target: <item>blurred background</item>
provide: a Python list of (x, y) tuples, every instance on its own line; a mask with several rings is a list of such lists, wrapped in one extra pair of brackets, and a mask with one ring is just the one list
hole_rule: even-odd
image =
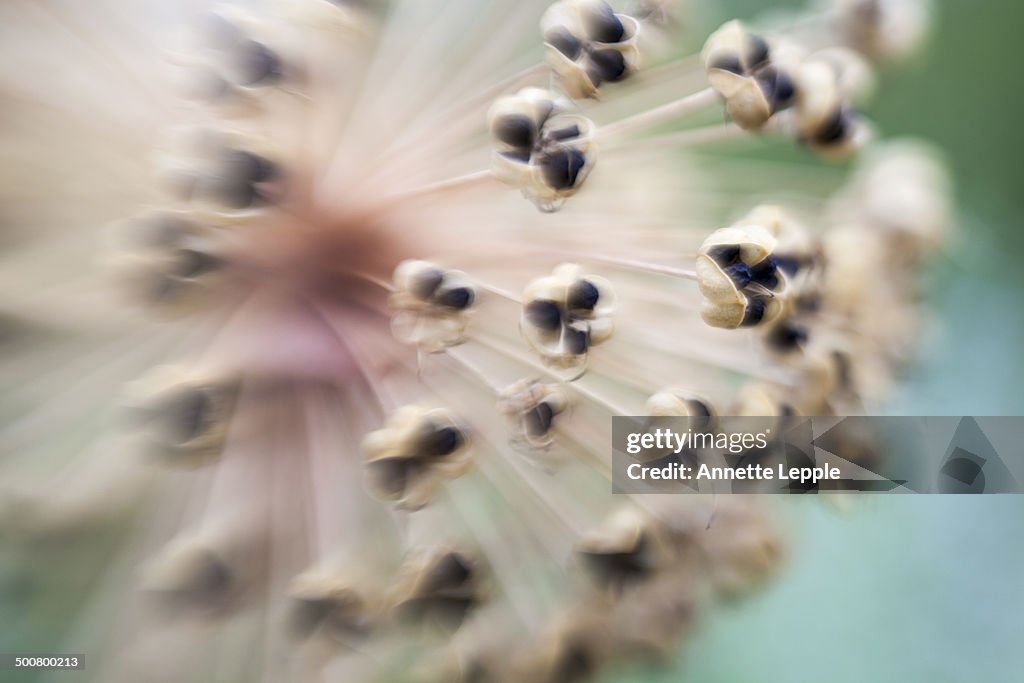
[[(779, 500), (793, 543), (788, 566), (767, 588), (734, 606), (724, 606), (706, 615), (674, 667), (616, 672), (608, 680), (784, 683), (827, 680), (836, 683), (872, 681), (1022, 681), (1024, 666), (1024, 497), (895, 496), (858, 498), (851, 510), (838, 511), (815, 500)], [(1015, 58), (1024, 4), (1007, 0), (974, 3), (946, 0), (936, 3), (936, 25), (927, 50), (911, 62), (882, 73), (880, 90), (866, 111), (886, 137), (910, 135), (935, 142), (947, 156), (956, 186), (960, 230), (949, 253), (936, 265), (928, 284), (938, 332), (926, 335), (919, 363), (893, 400), (891, 414), (1024, 415), (1024, 321), (1020, 299), (1024, 295), (1022, 194), (1024, 131), (1018, 120), (1024, 101)], [(0, 652), (51, 652), (87, 594), (98, 568), (122, 546), (124, 529), (102, 528), (73, 540), (75, 572), (45, 560), (70, 556), (36, 547), (31, 564), (23, 554), (0, 554)], [(693, 29), (703, 32), (734, 16), (753, 17), (768, 4), (758, 0), (718, 0)], [(806, 154), (782, 144), (762, 152), (772, 157), (806, 159)], [(0, 680), (33, 680), (3, 671)], [(61, 680), (83, 680), (78, 673), (64, 672)], [(804, 4), (797, 2), (771, 2), (773, 7)]]

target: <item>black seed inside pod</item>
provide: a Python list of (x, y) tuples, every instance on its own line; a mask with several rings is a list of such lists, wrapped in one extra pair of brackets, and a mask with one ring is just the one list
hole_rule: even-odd
[(410, 290), (413, 295), (423, 300), (427, 299), (441, 286), (444, 276), (442, 272), (435, 268), (425, 268), (411, 278), (410, 286)]
[(533, 147), (536, 131), (533, 121), (528, 116), (515, 114), (503, 116), (496, 120), (493, 133), (498, 140), (520, 151), (528, 151)]
[(419, 454), (424, 457), (438, 457), (450, 455), (460, 447), (463, 441), (462, 433), (455, 427), (448, 426), (436, 429), (425, 435), (419, 445)]
[(280, 57), (272, 50), (263, 44), (256, 41), (249, 40), (243, 43), (238, 47), (237, 60), (241, 84), (246, 86), (265, 85), (278, 79), (282, 74), (282, 63)]
[(560, 328), (562, 317), (561, 309), (554, 301), (541, 299), (537, 299), (528, 303), (525, 308), (525, 316), (528, 322), (541, 331), (552, 332)]
[(814, 138), (816, 143), (822, 145), (831, 145), (838, 144), (847, 138), (849, 131), (849, 120), (847, 115), (841, 110), (836, 110), (834, 113), (817, 132)]
[(586, 163), (586, 159), (583, 153), (578, 150), (570, 148), (561, 148), (545, 154), (540, 161), (542, 171), (545, 182), (552, 188), (556, 190), (566, 190), (575, 186), (580, 172)]
[(580, 355), (585, 354), (590, 345), (590, 334), (588, 325), (587, 324), (572, 326), (566, 326), (564, 330), (564, 338), (567, 350), (574, 355)]
[(756, 34), (748, 34), (748, 41), (747, 62), (749, 71), (755, 69), (767, 63), (770, 56), (770, 49), (768, 44), (763, 37)]
[(581, 310), (592, 311), (597, 304), (600, 296), (598, 288), (588, 280), (582, 279), (575, 282), (569, 289), (567, 299), (567, 305), (570, 310)]
[(641, 535), (633, 549), (620, 552), (581, 552), (580, 556), (584, 565), (594, 580), (607, 588), (620, 588), (626, 584), (640, 580), (649, 575), (650, 571), (647, 561), (647, 536)]
[(739, 245), (719, 245), (708, 249), (708, 257), (717, 264), (723, 267), (731, 265), (740, 261), (740, 257), (741, 251)]
[(178, 262), (175, 274), (179, 277), (184, 278), (196, 278), (204, 274), (212, 272), (216, 270), (223, 265), (223, 261), (216, 256), (199, 250), (185, 249), (178, 252)]
[(169, 408), (173, 422), (176, 440), (180, 443), (185, 443), (200, 436), (208, 429), (214, 413), (214, 401), (207, 391), (197, 388), (193, 388), (182, 393)]
[(592, 41), (604, 43), (617, 43), (623, 39), (625, 32), (625, 28), (610, 6), (603, 2), (585, 7), (584, 20), (587, 34)]
[(743, 66), (738, 56), (731, 53), (720, 53), (715, 55), (708, 61), (708, 69), (718, 69), (741, 75), (743, 74)]
[(614, 82), (622, 79), (626, 74), (627, 67), (624, 55), (616, 50), (608, 49), (604, 50), (596, 50), (590, 53), (589, 57), (590, 64), (586, 71), (596, 85), (605, 82)]
[(795, 350), (807, 342), (808, 338), (808, 332), (806, 328), (800, 325), (787, 321), (777, 325), (772, 329), (767, 338), (767, 341), (770, 346), (780, 351), (790, 351)]
[(572, 642), (566, 644), (550, 676), (544, 680), (557, 681), (561, 683), (576, 683), (589, 679), (596, 669), (593, 654), (581, 643)]
[(569, 59), (574, 61), (579, 57), (583, 49), (582, 42), (569, 31), (562, 27), (558, 27), (551, 30), (545, 34), (545, 41), (554, 47)]
[(237, 209), (243, 209), (253, 207), (265, 203), (266, 197), (260, 189), (252, 182), (235, 178), (222, 178), (214, 183), (213, 191), (216, 198), (228, 208)]
[(781, 270), (788, 275), (794, 275), (802, 268), (802, 259), (796, 256), (784, 255), (780, 254), (774, 256), (775, 261), (777, 268)]
[(375, 461), (367, 464), (370, 475), (375, 486), (387, 496), (400, 497), (404, 492), (412, 479), (417, 475), (421, 468), (414, 459), (406, 458), (390, 458), (385, 460)]
[(443, 555), (431, 573), (426, 586), (426, 591), (439, 591), (455, 589), (466, 585), (473, 577), (473, 564), (467, 557), (457, 552), (448, 552)]
[(247, 182), (254, 183), (268, 182), (276, 179), (279, 175), (279, 170), (276, 164), (257, 154), (244, 150), (231, 149), (224, 152), (223, 171), (225, 176)]
[(779, 111), (788, 107), (792, 104), (796, 94), (796, 87), (791, 77), (786, 72), (776, 70), (775, 74), (773, 92), (771, 99), (773, 106), (773, 111)]
[(464, 310), (470, 307), (476, 298), (472, 288), (463, 286), (453, 288), (440, 292), (437, 296), (437, 302), (444, 307), (456, 310)]
[(775, 289), (779, 284), (778, 273), (775, 260), (772, 256), (768, 256), (760, 262), (750, 267), (750, 272), (751, 280), (770, 289)]
[(724, 268), (724, 272), (737, 287), (741, 289), (747, 286), (753, 278), (751, 271), (751, 267), (742, 262), (737, 262)]
[(761, 322), (765, 314), (766, 306), (764, 300), (758, 297), (751, 297), (748, 302), (744, 317), (740, 326), (747, 327), (754, 326)]
[(549, 404), (545, 402), (541, 402), (526, 412), (523, 417), (525, 430), (528, 436), (536, 438), (545, 435), (550, 429), (553, 423), (554, 412)]

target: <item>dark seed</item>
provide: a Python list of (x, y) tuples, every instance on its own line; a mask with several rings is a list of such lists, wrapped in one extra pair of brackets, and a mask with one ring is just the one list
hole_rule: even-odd
[(782, 71), (776, 71), (773, 90), (773, 95), (770, 99), (773, 105), (773, 111), (780, 111), (790, 106), (795, 98), (796, 92), (796, 88), (794, 82), (788, 74)]
[(750, 283), (753, 278), (751, 271), (751, 267), (741, 261), (724, 268), (724, 271), (731, 281), (740, 289), (744, 288)]
[(545, 41), (554, 47), (569, 59), (574, 61), (581, 55), (583, 48), (581, 42), (570, 32), (567, 29), (559, 27), (548, 32), (545, 36)]
[(752, 70), (766, 63), (770, 56), (770, 49), (768, 44), (763, 37), (756, 34), (749, 34), (747, 58), (748, 69)]
[(708, 67), (714, 69), (718, 69), (741, 75), (744, 73), (743, 66), (739, 58), (732, 54), (720, 54), (709, 60)]
[(756, 297), (749, 299), (744, 317), (740, 326), (747, 327), (755, 326), (762, 321), (766, 308), (764, 300), (760, 298)]
[(778, 274), (775, 260), (771, 255), (760, 262), (750, 267), (750, 272), (751, 280), (770, 289), (775, 289), (779, 283)]
[(463, 442), (463, 438), (460, 431), (454, 427), (444, 427), (435, 430), (427, 434), (422, 440), (420, 444), (420, 455), (424, 457), (439, 457), (449, 455), (458, 449)]
[(614, 82), (622, 79), (626, 73), (626, 64), (624, 56), (616, 50), (597, 50), (590, 53), (590, 65), (587, 70), (596, 86), (602, 82)]
[(545, 182), (555, 190), (566, 190), (575, 186), (580, 172), (586, 163), (586, 159), (583, 153), (575, 149), (567, 148), (562, 148), (546, 154), (541, 160), (541, 166)]
[(223, 260), (209, 253), (196, 250), (187, 249), (179, 251), (178, 258), (178, 266), (175, 273), (178, 277), (185, 278), (196, 278), (206, 273), (213, 272), (223, 265)]
[(236, 179), (229, 179), (225, 178), (216, 183), (213, 189), (215, 197), (227, 207), (235, 209), (242, 209), (260, 205), (266, 202), (266, 197), (252, 182)]
[(463, 310), (471, 306), (475, 298), (474, 291), (469, 287), (457, 287), (440, 292), (437, 296), (437, 302), (441, 305), (445, 307), (457, 310)]
[(587, 34), (592, 41), (604, 43), (616, 43), (623, 39), (625, 32), (625, 28), (610, 6), (603, 2), (589, 7), (584, 17), (584, 21)]
[(171, 408), (176, 438), (179, 443), (185, 443), (200, 436), (208, 429), (214, 413), (214, 402), (211, 396), (205, 391), (197, 388), (189, 390), (179, 397)]
[(571, 354), (576, 355), (582, 355), (588, 350), (590, 343), (590, 339), (589, 326), (585, 325), (577, 326), (566, 326), (564, 332), (564, 337), (566, 346)]
[(554, 301), (538, 299), (527, 304), (525, 308), (525, 316), (528, 322), (535, 327), (543, 331), (552, 332), (560, 328), (562, 317), (561, 309)]
[(246, 86), (265, 85), (278, 79), (282, 73), (282, 63), (280, 57), (268, 47), (259, 42), (249, 40), (238, 47), (238, 63), (241, 84)]
[(530, 161), (531, 153), (530, 151), (510, 151), (508, 152), (500, 152), (501, 156), (516, 162), (523, 163), (527, 163)]
[(736, 245), (721, 245), (710, 248), (707, 255), (717, 264), (723, 267), (733, 264), (739, 261), (741, 252), (740, 247)]
[(788, 322), (784, 322), (774, 327), (768, 336), (767, 340), (769, 345), (781, 351), (791, 351), (806, 343), (808, 339), (808, 332), (803, 326)]
[(275, 179), (280, 175), (276, 164), (261, 156), (245, 150), (227, 150), (224, 155), (223, 172), (226, 177), (253, 183), (269, 182)]
[(585, 310), (589, 311), (593, 310), (597, 303), (600, 295), (597, 287), (592, 283), (586, 280), (579, 280), (570, 287), (567, 298), (567, 303), (569, 310)]
[(426, 591), (438, 591), (455, 589), (463, 586), (473, 578), (473, 563), (459, 552), (447, 552), (440, 560), (432, 572), (426, 584)]
[(445, 276), (439, 269), (429, 268), (422, 271), (412, 278), (410, 285), (411, 294), (423, 300), (428, 299), (439, 288)]
[(821, 145), (829, 145), (836, 144), (842, 141), (847, 137), (849, 130), (849, 122), (847, 117), (842, 110), (836, 110), (836, 112), (831, 116), (817, 133), (814, 138), (815, 142)]
[(617, 589), (622, 587), (626, 584), (642, 580), (650, 574), (650, 568), (647, 556), (647, 537), (641, 534), (634, 549), (622, 552), (580, 552), (580, 558), (584, 567), (592, 578), (603, 587)]
[(539, 437), (545, 435), (550, 429), (553, 423), (554, 413), (550, 405), (545, 402), (539, 403), (524, 415), (524, 424), (527, 435), (531, 437)]
[(533, 147), (536, 131), (533, 121), (525, 115), (507, 115), (500, 118), (496, 123), (494, 130), (494, 136), (502, 142), (515, 148), (519, 151), (527, 151)]
[(776, 267), (788, 275), (794, 275), (802, 268), (802, 259), (794, 256), (781, 255), (774, 256)]

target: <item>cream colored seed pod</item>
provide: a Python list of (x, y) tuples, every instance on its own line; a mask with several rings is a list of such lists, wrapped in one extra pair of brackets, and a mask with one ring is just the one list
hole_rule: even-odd
[(645, 414), (650, 416), (673, 417), (688, 417), (711, 418), (715, 416), (715, 411), (708, 400), (695, 397), (688, 392), (676, 389), (669, 389), (654, 394), (648, 399), (645, 405)]
[(394, 274), (394, 290), (389, 300), (393, 313), (391, 325), (395, 337), (404, 343), (414, 345), (426, 352), (438, 352), (464, 341), (466, 329), (470, 321), (477, 295), (476, 290), (466, 274), (456, 270), (443, 269), (427, 261), (410, 260), (400, 263)]
[(788, 106), (793, 98), (793, 83), (787, 71), (773, 64), (768, 43), (764, 38), (748, 31), (740, 22), (735, 20), (727, 23), (710, 36), (702, 49), (701, 58), (708, 76), (709, 84), (724, 98), (729, 115), (737, 125), (745, 129), (759, 129), (778, 111)]
[(604, 83), (624, 80), (638, 68), (640, 56), (638, 45), (640, 23), (628, 15), (617, 14), (602, 0), (562, 0), (551, 5), (542, 17), (540, 25), (545, 42), (546, 60), (568, 96), (572, 98), (597, 98), (600, 86)]
[(362, 448), (366, 457), (368, 485), (375, 495), (394, 504), (401, 509), (419, 509), (428, 502), (443, 481), (456, 478), (468, 471), (474, 461), (465, 434), (447, 410), (407, 406), (395, 411), (384, 428), (370, 433), (363, 439)]
[(850, 46), (875, 60), (896, 60), (905, 58), (916, 52), (927, 36), (930, 26), (933, 9), (930, 0), (836, 0), (835, 20), (838, 31)]
[(513, 667), (515, 673), (510, 680), (527, 681), (534, 683), (565, 683), (588, 680), (601, 669), (603, 663), (609, 658), (612, 641), (612, 628), (608, 615), (586, 606), (579, 606), (559, 614), (541, 634), (532, 647)]
[(551, 275), (534, 280), (524, 291), (520, 326), (529, 345), (538, 352), (546, 365), (563, 370), (579, 371), (584, 370), (589, 349), (608, 339), (613, 331), (612, 313), (614, 309), (614, 298), (610, 284), (602, 278), (584, 274), (580, 266), (568, 263), (557, 266)]
[(333, 571), (316, 570), (304, 572), (293, 579), (288, 590), (290, 601), (287, 618), (289, 628), (295, 637), (302, 639), (316, 635), (343, 645), (369, 637), (381, 621), (384, 611), (383, 597), (371, 581)]
[(776, 238), (764, 227), (751, 224), (741, 224), (717, 230), (706, 239), (699, 250), (696, 265), (698, 286), (706, 300), (702, 309), (702, 317), (709, 325), (730, 329), (742, 326), (752, 326), (775, 319), (782, 307), (780, 296), (785, 290), (785, 283), (771, 257), (777, 243)]
[(458, 628), (474, 609), (486, 599), (479, 561), (469, 554), (452, 547), (428, 548), (415, 552), (404, 562), (393, 584), (390, 600), (391, 605), (399, 617), (420, 624), (433, 626), (446, 630)]
[(673, 557), (671, 549), (657, 520), (634, 506), (622, 506), (604, 519), (599, 526), (582, 537), (574, 549), (584, 571), (598, 587), (616, 594), (628, 587), (648, 580), (659, 570), (669, 565)]
[(537, 380), (522, 379), (512, 384), (502, 390), (498, 405), (499, 410), (510, 422), (514, 431), (513, 443), (522, 443), (532, 449), (542, 449), (550, 447), (554, 441), (554, 432), (556, 428), (556, 418), (569, 407), (567, 398), (555, 385), (545, 384)]
[(795, 72), (796, 94), (792, 119), (797, 138), (817, 153), (833, 158), (842, 158), (862, 148), (871, 137), (871, 132), (864, 120), (853, 111), (840, 86), (839, 76), (834, 65), (823, 59), (817, 59), (812, 56), (803, 62)]
[(563, 113), (569, 105), (550, 92), (535, 88), (527, 88), (514, 95), (498, 99), (488, 112), (488, 125), (495, 147), (492, 161), (494, 174), (504, 182), (518, 188), (543, 211), (554, 211), (579, 190), (594, 164), (595, 151), (592, 139), (595, 128), (590, 120), (580, 116)]
[(166, 464), (178, 467), (196, 467), (209, 464), (221, 455), (227, 438), (238, 390), (238, 381), (232, 378), (209, 375), (179, 367), (167, 365), (157, 367), (127, 387), (125, 404), (139, 424), (137, 434), (144, 452)]

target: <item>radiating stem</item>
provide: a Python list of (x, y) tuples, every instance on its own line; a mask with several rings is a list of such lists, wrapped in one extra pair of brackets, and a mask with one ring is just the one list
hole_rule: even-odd
[(633, 133), (678, 119), (702, 110), (720, 101), (716, 91), (710, 87), (693, 94), (655, 108), (600, 127), (597, 132), (597, 138), (603, 140), (607, 138), (618, 137)]

